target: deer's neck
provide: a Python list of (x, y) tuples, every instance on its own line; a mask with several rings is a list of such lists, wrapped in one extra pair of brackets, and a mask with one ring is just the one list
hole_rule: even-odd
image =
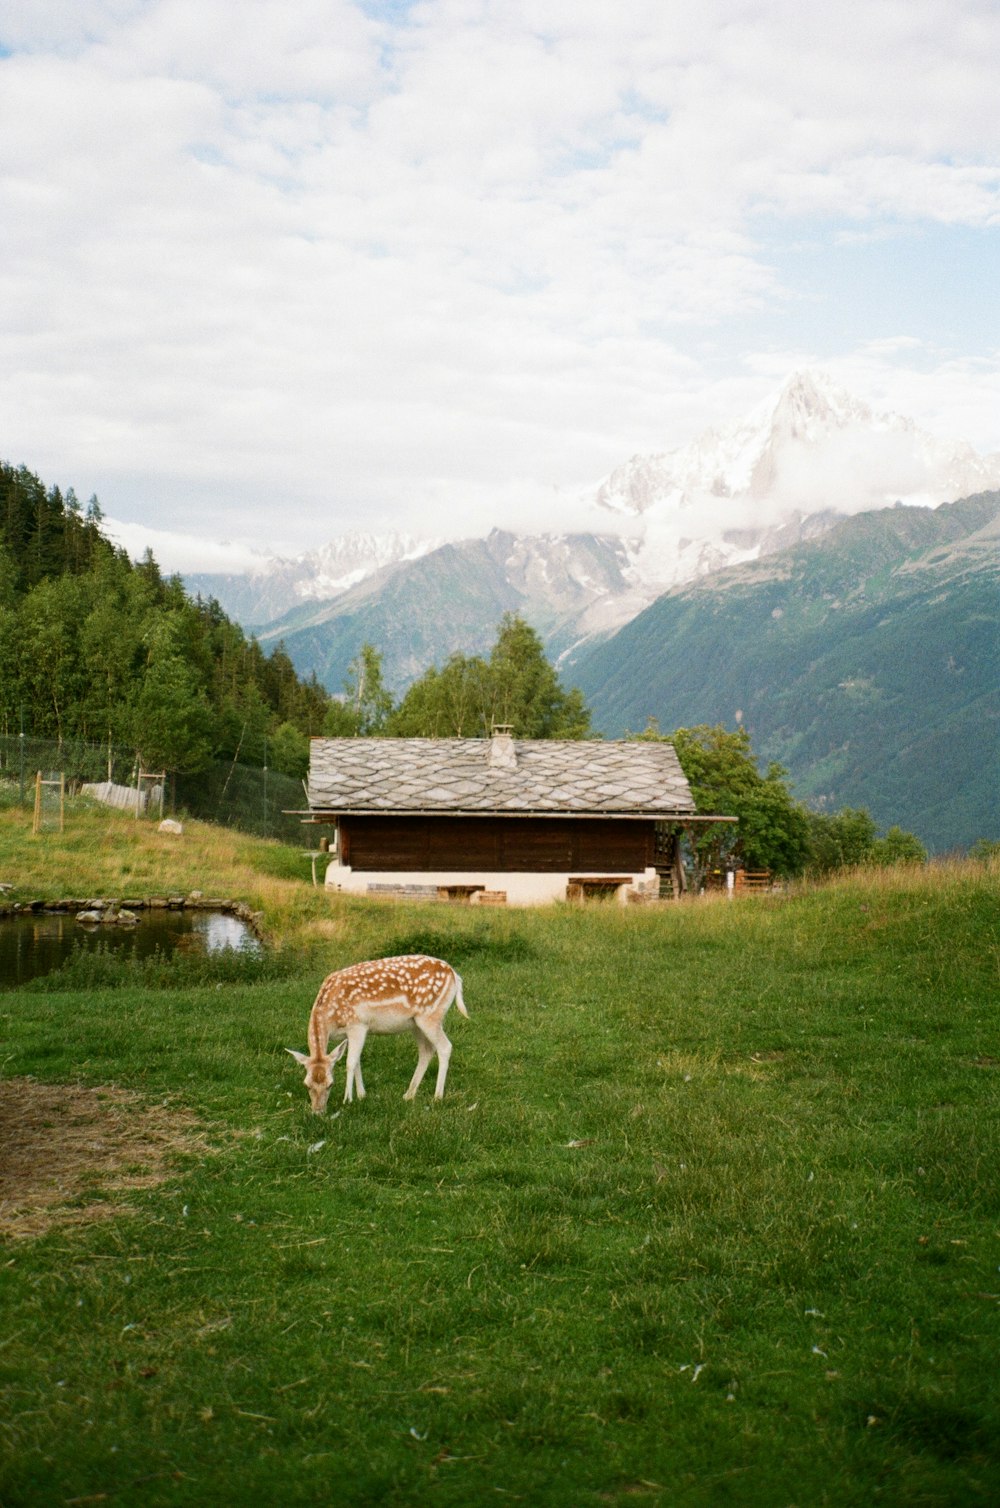
[(314, 1010), (310, 1015), (308, 1035), (311, 1060), (322, 1062), (326, 1061), (329, 1055), (328, 1051), (329, 1027), (325, 1014)]

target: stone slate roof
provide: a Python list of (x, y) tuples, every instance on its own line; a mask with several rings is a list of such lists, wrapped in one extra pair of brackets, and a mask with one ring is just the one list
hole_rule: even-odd
[(651, 816), (686, 816), (695, 813), (695, 805), (672, 744), (663, 743), (493, 739), (368, 738), (312, 739), (308, 792), (310, 810), (329, 813), (552, 814)]

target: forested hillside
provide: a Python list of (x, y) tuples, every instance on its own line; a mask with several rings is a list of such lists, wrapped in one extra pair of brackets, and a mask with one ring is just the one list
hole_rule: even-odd
[(104, 535), (96, 497), (84, 509), (73, 492), (47, 486), (26, 468), (0, 463), (0, 737), (25, 733), (35, 738), (73, 739), (133, 749), (147, 767), (181, 773), (202, 770), (220, 758), (238, 759), (299, 775), (306, 769), (309, 735), (321, 732), (330, 698), (315, 679), (300, 679), (281, 646), (267, 654), (211, 600), (190, 599), (179, 577), (164, 577), (150, 553), (136, 565)]
[(724, 572), (665, 596), (574, 668), (574, 676), (592, 706), (595, 724), (608, 736), (641, 729), (652, 716), (665, 728), (704, 723), (748, 727), (758, 754), (789, 769), (797, 796), (826, 811), (846, 805), (869, 808), (879, 822), (901, 823), (938, 851), (1000, 834), (1000, 783), (997, 779), (1000, 726), (1000, 493), (989, 493), (934, 509), (898, 508), (863, 514), (838, 524), (824, 539)]

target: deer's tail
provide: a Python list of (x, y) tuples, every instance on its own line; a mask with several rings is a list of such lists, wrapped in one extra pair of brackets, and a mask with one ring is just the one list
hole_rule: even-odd
[(456, 971), (455, 976), (456, 987), (455, 1002), (460, 1014), (469, 1019), (468, 1012), (465, 1005), (463, 997), (463, 984), (461, 976)]

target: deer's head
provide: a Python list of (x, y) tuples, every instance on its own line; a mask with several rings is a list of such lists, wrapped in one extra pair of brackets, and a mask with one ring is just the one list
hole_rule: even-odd
[(313, 1112), (320, 1115), (325, 1111), (333, 1081), (333, 1068), (347, 1050), (348, 1043), (345, 1039), (332, 1054), (314, 1058), (292, 1049), (285, 1049), (306, 1071), (304, 1082), (309, 1094)]

